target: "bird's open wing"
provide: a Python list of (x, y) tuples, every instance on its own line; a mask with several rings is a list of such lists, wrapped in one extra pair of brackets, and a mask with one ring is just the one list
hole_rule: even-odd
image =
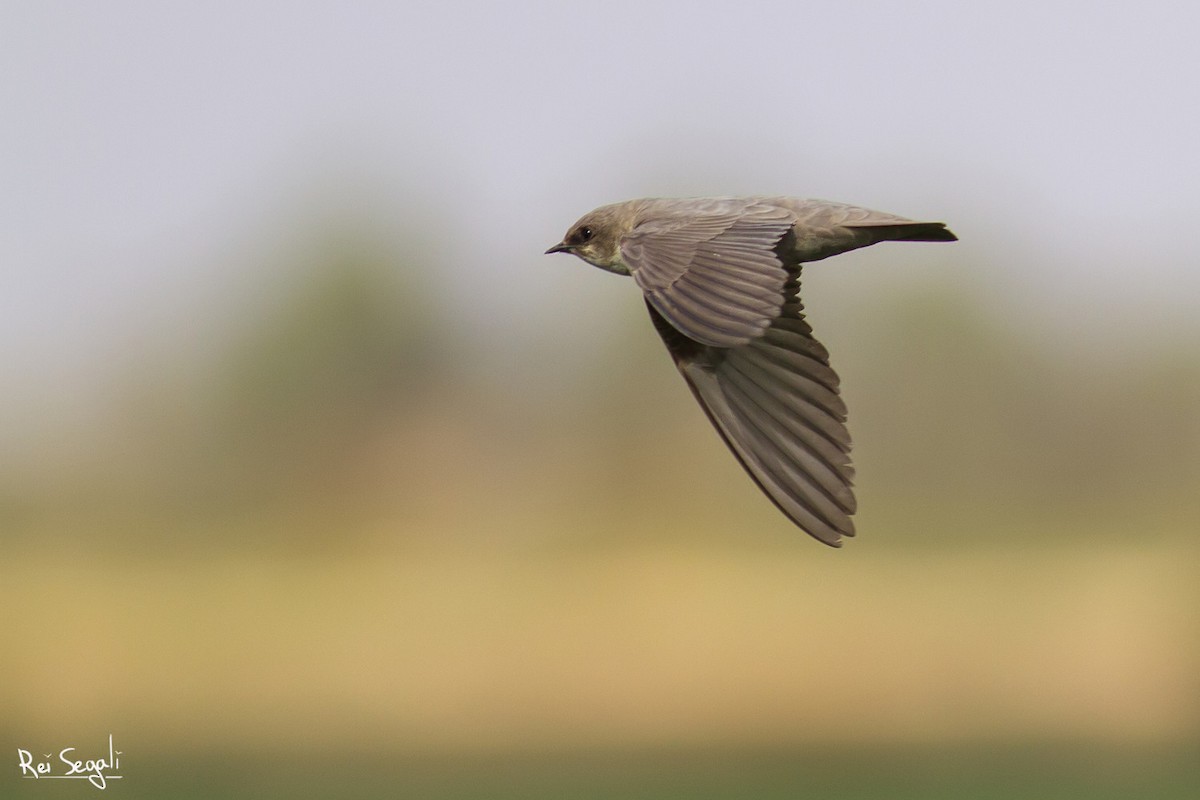
[(685, 335), (647, 298), (652, 320), (701, 406), (741, 464), (779, 509), (803, 530), (828, 545), (839, 546), (841, 537), (855, 535), (850, 515), (855, 512), (845, 406), (838, 393), (839, 379), (828, 363), (828, 352), (812, 336), (796, 294), (798, 286), (794, 280), (786, 285), (786, 302), (762, 334), (745, 345), (729, 349), (706, 346)]
[(940, 223), (917, 222), (893, 215), (825, 201), (765, 198), (689, 200), (683, 213), (672, 215), (670, 205), (661, 205), (621, 241), (622, 258), (644, 293), (655, 325), (700, 404), (742, 465), (773, 502), (802, 529), (831, 546), (855, 532), (850, 516), (855, 512), (849, 438), (837, 375), (829, 365), (827, 350), (813, 338), (798, 297), (800, 264), (885, 240), (952, 241), (956, 237)]
[(791, 211), (775, 206), (743, 203), (727, 209), (718, 204), (705, 213), (692, 213), (682, 217), (661, 216), (637, 226), (621, 241), (622, 258), (653, 308), (681, 333), (698, 342), (715, 347), (737, 347), (761, 335), (779, 314), (784, 298), (783, 289), (789, 275), (776, 251), (782, 239), (790, 233), (793, 221)]

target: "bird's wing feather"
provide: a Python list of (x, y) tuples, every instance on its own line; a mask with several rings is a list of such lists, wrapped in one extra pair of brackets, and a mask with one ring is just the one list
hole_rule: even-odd
[(647, 300), (653, 322), (704, 411), (745, 469), (780, 510), (805, 531), (826, 544), (837, 546), (843, 536), (855, 535), (851, 516), (856, 508), (852, 488), (853, 469), (850, 463), (850, 438), (845, 423), (845, 407), (838, 393), (838, 377), (829, 365), (827, 350), (811, 336), (792, 282), (780, 315), (761, 336), (743, 346), (729, 349), (707, 347), (684, 335)]
[(621, 241), (621, 257), (644, 292), (653, 322), (702, 408), (747, 472), (785, 515), (818, 540), (837, 547), (842, 537), (855, 535), (851, 516), (856, 508), (845, 407), (838, 393), (839, 382), (824, 347), (813, 338), (798, 296), (801, 264), (886, 240), (951, 241), (956, 237), (940, 223), (926, 223), (847, 205), (822, 201), (764, 197), (695, 200), (676, 212), (667, 202), (656, 208)]
[(792, 228), (793, 218), (789, 210), (764, 204), (750, 204), (727, 210), (719, 206), (708, 213), (655, 217), (635, 227), (621, 242), (622, 259), (654, 308), (678, 330), (695, 341), (715, 347), (733, 347), (742, 345), (761, 335), (779, 313), (788, 272), (777, 253), (777, 247)]

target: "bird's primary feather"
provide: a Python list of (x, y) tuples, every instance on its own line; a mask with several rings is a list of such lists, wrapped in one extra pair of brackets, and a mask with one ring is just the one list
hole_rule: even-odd
[(837, 546), (842, 536), (854, 536), (854, 527), (850, 517), (856, 507), (852, 489), (851, 442), (846, 423), (846, 408), (838, 393), (839, 379), (829, 364), (827, 350), (812, 337), (795, 290), (763, 335), (740, 347), (713, 348), (698, 343), (683, 334), (647, 301), (653, 322), (698, 402), (740, 463), (778, 508), (801, 528), (826, 544)]

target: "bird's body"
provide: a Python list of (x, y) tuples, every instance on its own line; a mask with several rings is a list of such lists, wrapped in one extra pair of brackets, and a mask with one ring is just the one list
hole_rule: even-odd
[(821, 541), (834, 546), (855, 533), (850, 517), (855, 512), (845, 408), (825, 348), (813, 338), (798, 296), (801, 264), (886, 240), (953, 241), (957, 238), (941, 223), (922, 222), (833, 202), (780, 197), (649, 199), (602, 206), (579, 220), (561, 242), (546, 252), (569, 252), (602, 269), (632, 276), (644, 293), (653, 322), (689, 386), (722, 437), (756, 483), (794, 523)]

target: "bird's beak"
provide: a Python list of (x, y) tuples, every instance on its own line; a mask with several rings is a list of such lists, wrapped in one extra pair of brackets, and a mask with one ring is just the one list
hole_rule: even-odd
[(544, 252), (548, 254), (563, 252), (570, 252), (572, 248), (564, 242), (557, 243)]

